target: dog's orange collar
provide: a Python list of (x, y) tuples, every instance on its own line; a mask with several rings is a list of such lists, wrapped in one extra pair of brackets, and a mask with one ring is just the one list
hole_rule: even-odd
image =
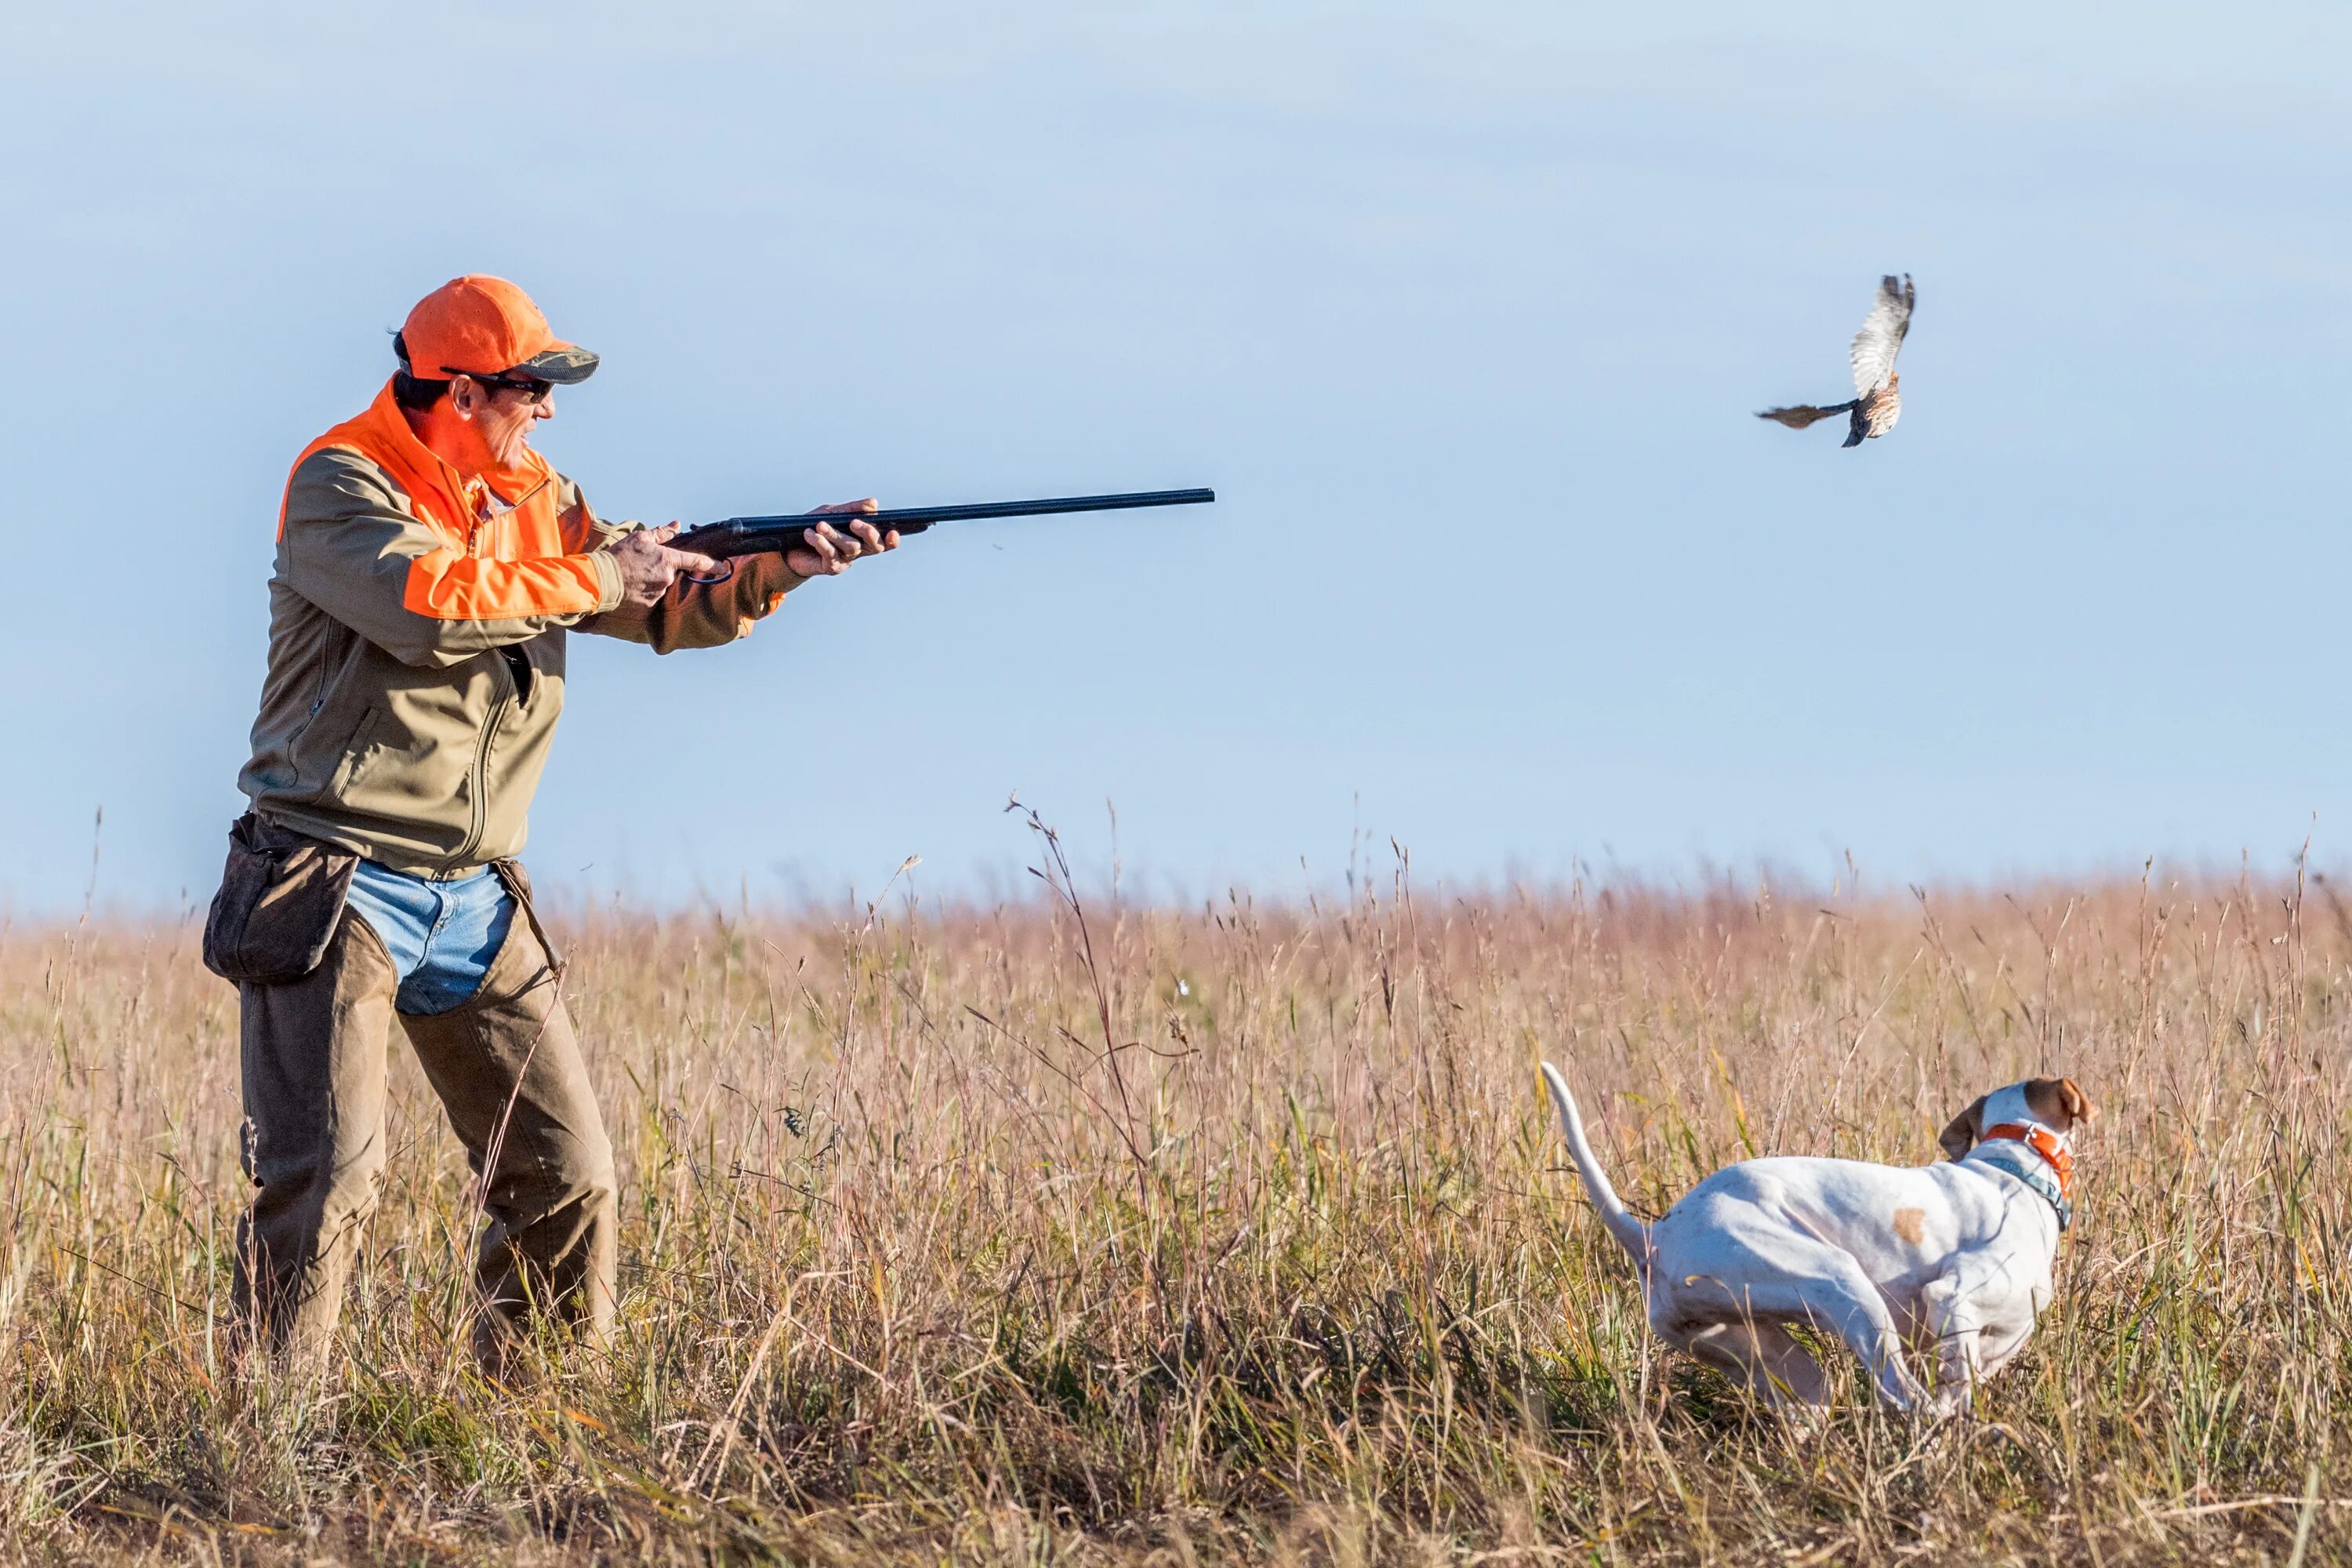
[(2002, 1123), (1985, 1130), (1981, 1141), (2011, 1140), (2025, 1143), (2050, 1164), (2056, 1177), (2061, 1195), (2071, 1201), (2073, 1162), (2071, 1152), (2056, 1135), (2042, 1126), (2014, 1123)]

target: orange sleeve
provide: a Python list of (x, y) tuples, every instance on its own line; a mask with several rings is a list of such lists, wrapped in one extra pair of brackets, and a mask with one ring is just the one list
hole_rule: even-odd
[(447, 546), (413, 557), (408, 563), (403, 593), (403, 605), (412, 613), (442, 620), (503, 620), (531, 616), (591, 614), (598, 610), (605, 592), (596, 561), (587, 553), (512, 561), (472, 557)]

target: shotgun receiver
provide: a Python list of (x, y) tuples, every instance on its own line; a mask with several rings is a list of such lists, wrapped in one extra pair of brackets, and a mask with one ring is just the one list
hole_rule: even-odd
[(738, 517), (701, 526), (670, 540), (670, 546), (719, 559), (786, 550), (801, 544), (803, 533), (826, 521), (844, 533), (852, 521), (869, 521), (882, 534), (896, 531), (904, 536), (923, 531), (940, 522), (1210, 503), (1215, 500), (1213, 489), (1191, 489), (999, 502), (883, 510), (869, 513)]

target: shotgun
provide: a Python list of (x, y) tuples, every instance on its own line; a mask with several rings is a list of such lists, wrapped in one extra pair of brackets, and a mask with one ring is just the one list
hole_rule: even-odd
[(703, 525), (670, 540), (670, 546), (719, 559), (788, 550), (802, 543), (802, 535), (824, 522), (845, 533), (852, 521), (869, 521), (880, 533), (916, 534), (941, 522), (1211, 503), (1215, 498), (1213, 489), (1190, 489), (1009, 501), (883, 510), (869, 513), (737, 517)]

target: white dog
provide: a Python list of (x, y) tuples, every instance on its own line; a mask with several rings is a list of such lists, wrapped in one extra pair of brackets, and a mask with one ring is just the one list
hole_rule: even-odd
[[(1573, 1159), (1601, 1218), (1639, 1268), (1652, 1328), (1664, 1340), (1736, 1374), (1772, 1404), (1825, 1405), (1830, 1392), (1822, 1368), (1783, 1326), (1802, 1323), (1840, 1336), (1870, 1371), (1886, 1405), (1948, 1415), (1967, 1405), (1974, 1385), (1996, 1373), (2023, 1345), (2052, 1293), (2052, 1265), (2060, 1236), (2072, 1221), (2072, 1130), (2095, 1119), (2096, 1110), (2070, 1079), (2032, 1079), (1982, 1096), (1951, 1121), (1938, 1141), (1953, 1163), (1915, 1169), (1832, 1158), (1765, 1157), (1728, 1166), (1701, 1182), (1654, 1224), (1629, 1215), (1592, 1155), (1566, 1081), (1549, 1063), (1542, 1065)], [(1905, 1342), (1932, 1341), (1937, 1348), (1933, 1386), (1924, 1385), (1906, 1363)]]

